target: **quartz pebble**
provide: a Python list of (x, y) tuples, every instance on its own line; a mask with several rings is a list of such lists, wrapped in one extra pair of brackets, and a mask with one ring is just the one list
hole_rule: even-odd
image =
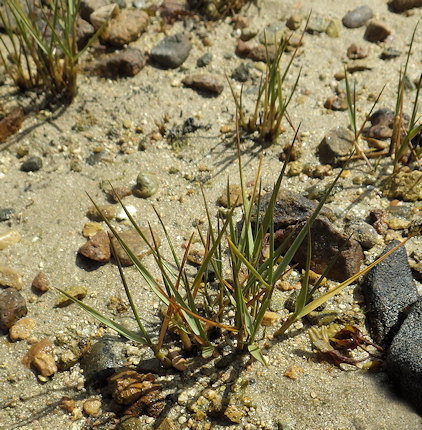
[(21, 239), (21, 235), (18, 231), (14, 230), (10, 230), (4, 233), (0, 233), (0, 250), (4, 249), (9, 246), (13, 244), (18, 243)]
[(82, 235), (85, 237), (90, 239), (95, 236), (98, 232), (103, 231), (103, 227), (101, 223), (93, 221), (94, 222), (87, 222), (84, 226), (82, 231)]

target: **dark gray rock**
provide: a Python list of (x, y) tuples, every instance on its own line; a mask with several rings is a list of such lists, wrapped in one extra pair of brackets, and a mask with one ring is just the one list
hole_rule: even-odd
[(207, 52), (199, 58), (198, 58), (197, 62), (197, 66), (200, 67), (205, 67), (211, 63), (213, 57), (211, 53), (209, 52)]
[(418, 7), (422, 7), (422, 0), (392, 0), (391, 5), (392, 9), (398, 12), (402, 12), (409, 9)]
[(410, 311), (393, 340), (387, 353), (386, 368), (388, 375), (396, 384), (399, 390), (404, 397), (415, 406), (419, 413), (422, 413), (422, 297), (419, 297), (418, 301), (413, 305)]
[[(367, 309), (367, 315), (371, 333), (374, 341), (384, 347), (389, 345), (404, 319), (410, 307), (418, 298), (418, 294), (408, 262), (405, 248), (401, 247), (396, 251), (372, 269), (364, 278), (362, 283)], [(398, 241), (392, 241), (383, 251), (383, 255), (399, 243)]]
[(26, 302), (23, 296), (14, 288), (8, 288), (0, 293), (0, 330), (8, 330), (12, 326), (21, 318), (27, 314)]
[(322, 164), (326, 164), (337, 165), (341, 164), (343, 158), (348, 156), (353, 148), (353, 143), (354, 137), (352, 132), (345, 128), (338, 126), (327, 133), (318, 146), (317, 151), (318, 156)]
[(350, 28), (357, 28), (363, 26), (367, 21), (373, 17), (373, 11), (368, 5), (363, 5), (356, 8), (349, 12), (342, 18), (342, 22), (345, 27)]
[(384, 49), (380, 55), (380, 58), (384, 60), (388, 60), (399, 57), (401, 55), (401, 51), (393, 48), (391, 47), (386, 47), (388, 48)]
[(9, 220), (13, 215), (15, 212), (16, 211), (12, 208), (0, 208), (0, 222)]
[(157, 44), (151, 51), (151, 57), (152, 61), (165, 68), (178, 68), (187, 58), (191, 49), (191, 44), (187, 36), (181, 33), (175, 35), (166, 37)]
[(250, 70), (251, 66), (247, 63), (241, 63), (239, 66), (234, 69), (232, 74), (231, 77), (236, 80), (240, 82), (246, 82), (250, 77)]
[(358, 241), (364, 249), (369, 249), (376, 245), (381, 239), (374, 227), (363, 220), (359, 218), (352, 218), (346, 226), (346, 233), (350, 235), (354, 239)]
[(122, 350), (124, 343), (118, 339), (114, 338), (106, 339), (105, 338), (92, 345), (88, 352), (83, 357), (80, 363), (82, 369), (83, 369), (86, 382), (87, 385), (94, 388), (98, 388), (107, 384), (107, 378), (115, 372), (115, 370), (123, 366), (123, 359), (124, 355)]
[(382, 21), (375, 20), (371, 20), (367, 27), (364, 35), (364, 39), (370, 42), (375, 43), (384, 41), (391, 33), (391, 29), (386, 26)]
[(22, 171), (27, 172), (34, 172), (40, 170), (42, 167), (43, 163), (41, 158), (37, 156), (34, 156), (29, 158), (22, 164), (21, 169)]

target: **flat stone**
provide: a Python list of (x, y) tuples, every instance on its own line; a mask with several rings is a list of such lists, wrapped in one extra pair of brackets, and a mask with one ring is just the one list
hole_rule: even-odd
[[(109, 204), (107, 205), (97, 205), (97, 207), (93, 206), (90, 207), (87, 212), (87, 216), (94, 221), (103, 221), (103, 219), (102, 214), (106, 219), (110, 220), (113, 219), (116, 215), (116, 206)], [(98, 206), (98, 211), (97, 209)]]
[(27, 314), (26, 302), (24, 298), (16, 289), (12, 288), (8, 288), (0, 293), (0, 330), (7, 330), (11, 327), (21, 318)]
[(186, 77), (181, 82), (186, 86), (194, 89), (200, 91), (211, 93), (218, 95), (223, 91), (224, 85), (221, 77), (215, 74), (203, 73), (198, 74), (193, 74)]
[(132, 77), (139, 73), (143, 69), (146, 64), (146, 59), (143, 53), (138, 48), (129, 48), (119, 51), (104, 55), (95, 66), (95, 71), (101, 76), (116, 79), (122, 77)]
[(391, 33), (391, 29), (390, 29), (381, 21), (377, 20), (373, 20), (369, 22), (364, 35), (364, 39), (374, 43), (381, 42), (385, 40)]
[(23, 285), (22, 275), (18, 272), (14, 270), (7, 266), (0, 265), (0, 287), (5, 288), (11, 287), (16, 289), (17, 290), (21, 290)]
[(148, 25), (148, 14), (144, 11), (133, 9), (123, 9), (119, 14), (110, 21), (107, 31), (101, 35), (101, 39), (107, 44), (111, 45), (118, 48), (122, 48), (125, 45), (138, 39), (141, 34), (145, 31)]
[(106, 263), (110, 261), (111, 256), (109, 238), (106, 232), (100, 231), (79, 248), (78, 253), (89, 259), (102, 263)]
[[(406, 250), (403, 246), (372, 269), (364, 278), (362, 283), (367, 309), (367, 315), (368, 321), (374, 341), (384, 347), (390, 344), (411, 305), (418, 299), (418, 294), (407, 258)], [(400, 242), (393, 240), (385, 249), (382, 255), (387, 252)]]
[(157, 44), (151, 51), (151, 59), (160, 66), (166, 68), (176, 68), (183, 64), (189, 55), (191, 48), (191, 44), (187, 36), (181, 33), (175, 35), (166, 37)]
[(403, 11), (418, 7), (422, 7), (422, 0), (394, 0), (391, 2), (391, 6), (395, 11), (399, 12), (403, 12)]
[(107, 4), (96, 9), (89, 15), (89, 21), (93, 26), (96, 32), (102, 27), (104, 28), (103, 33), (105, 38), (107, 35), (107, 28), (106, 23), (110, 21), (111, 19), (119, 14), (120, 10), (118, 5), (114, 3), (110, 4)]
[(422, 297), (419, 297), (417, 301), (411, 308), (409, 313), (394, 338), (387, 352), (386, 363), (386, 369), (389, 376), (395, 383), (401, 394), (411, 403), (415, 406), (419, 413), (422, 413)]
[[(139, 260), (152, 253), (150, 248), (147, 244), (138, 233), (135, 229), (131, 229), (119, 233), (119, 235)], [(112, 237), (111, 240), (116, 253), (120, 261), (123, 266), (127, 266), (134, 265), (132, 261), (125, 251), (121, 246), (116, 237)], [(151, 245), (154, 246), (154, 244), (150, 229), (145, 227), (141, 227), (140, 230)], [(153, 230), (154, 237), (158, 247), (162, 243), (157, 232)]]
[(343, 16), (342, 21), (343, 25), (348, 28), (357, 28), (363, 26), (367, 21), (373, 17), (373, 11), (368, 5), (363, 5), (358, 7), (347, 13)]
[(276, 50), (274, 45), (267, 46), (267, 49), (264, 44), (260, 44), (253, 46), (251, 46), (239, 39), (237, 42), (236, 53), (238, 56), (248, 58), (252, 60), (266, 63), (268, 59), (273, 62), (275, 58), (275, 52)]
[(342, 159), (348, 156), (353, 148), (354, 134), (344, 127), (337, 126), (337, 127), (329, 131), (322, 140), (317, 149), (318, 156), (322, 164), (330, 164), (336, 166), (342, 163)]
[[(85, 286), (75, 285), (76, 286), (71, 286), (65, 289), (64, 291), (71, 296), (77, 299), (82, 300), (86, 295), (88, 290)], [(56, 305), (58, 307), (64, 307), (69, 305), (73, 303), (73, 301), (63, 294), (59, 294), (61, 295), (57, 298)]]
[(35, 326), (35, 322), (32, 318), (26, 317), (28, 318), (23, 318), (17, 321), (9, 330), (9, 336), (12, 341), (17, 341), (26, 339), (30, 337), (32, 333)]
[(50, 283), (48, 279), (46, 274), (44, 272), (40, 271), (33, 280), (32, 283), (32, 288), (33, 288), (39, 292), (43, 293), (49, 290), (50, 286)]

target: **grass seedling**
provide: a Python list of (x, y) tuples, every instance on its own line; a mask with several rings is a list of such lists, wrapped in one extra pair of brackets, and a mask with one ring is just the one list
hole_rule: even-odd
[(273, 60), (269, 53), (268, 43), (265, 43), (266, 51), (266, 68), (265, 75), (261, 80), (253, 114), (248, 119), (244, 110), (242, 100), (242, 90), (238, 99), (229, 81), (230, 88), (239, 114), (239, 118), (242, 129), (248, 133), (253, 133), (258, 132), (258, 141), (261, 143), (275, 143), (283, 130), (281, 123), (298, 85), (301, 72), (300, 70), (291, 89), (287, 94), (284, 87), (286, 79), (296, 56), (307, 26), (309, 18), (299, 41), (283, 72), (280, 66), (281, 58), (289, 43), (289, 38), (283, 38), (279, 41), (274, 41), (275, 51)]
[(8, 0), (0, 14), (0, 18), (6, 33), (7, 37), (1, 39), (0, 59), (4, 66), (7, 73), (18, 87), (23, 90), (38, 87), (44, 88), (47, 93), (55, 97), (61, 97), (70, 102), (75, 96), (77, 92), (78, 61), (83, 52), (90, 46), (102, 29), (99, 30), (82, 50), (78, 51), (76, 36), (76, 27), (80, 0), (54, 0), (46, 5), (40, 1), (31, 2), (31, 1)]

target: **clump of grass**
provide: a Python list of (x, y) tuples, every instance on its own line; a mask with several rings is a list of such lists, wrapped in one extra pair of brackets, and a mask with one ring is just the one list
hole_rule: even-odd
[(287, 94), (284, 87), (286, 79), (297, 53), (307, 26), (307, 22), (300, 40), (286, 65), (285, 69), (282, 71), (280, 64), (282, 57), (289, 43), (289, 38), (283, 38), (279, 41), (274, 41), (275, 49), (274, 59), (271, 59), (268, 50), (268, 44), (265, 42), (266, 50), (266, 66), (265, 75), (261, 80), (253, 114), (247, 117), (242, 101), (242, 91), (239, 98), (238, 98), (229, 82), (232, 93), (239, 115), (240, 125), (247, 133), (253, 133), (258, 132), (258, 141), (261, 143), (275, 143), (283, 130), (281, 123), (283, 118), (286, 114), (287, 108), (296, 90), (300, 78), (301, 70), (300, 70), (292, 87)]
[(229, 13), (235, 13), (239, 11), (242, 7), (248, 3), (257, 3), (257, 0), (189, 0), (188, 3), (191, 9), (200, 11), (200, 12), (205, 14), (207, 18), (214, 20), (221, 19)]
[(76, 36), (76, 27), (80, 0), (57, 0), (49, 2), (47, 7), (42, 1), (30, 1), (8, 0), (0, 13), (0, 19), (8, 37), (0, 39), (0, 59), (4, 66), (7, 73), (21, 90), (25, 90), (36, 87), (42, 87), (49, 94), (55, 97), (62, 97), (70, 102), (77, 92), (78, 61), (83, 52), (89, 47), (99, 33), (98, 31), (82, 51), (78, 51)]

